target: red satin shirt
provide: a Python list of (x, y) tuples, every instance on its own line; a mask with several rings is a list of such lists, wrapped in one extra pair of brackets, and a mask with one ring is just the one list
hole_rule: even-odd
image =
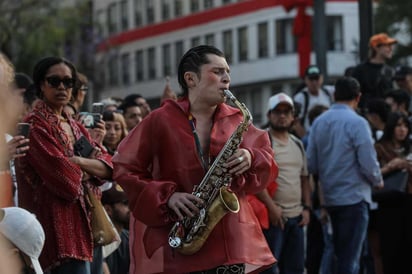
[[(168, 234), (175, 221), (167, 204), (168, 199), (175, 191), (191, 193), (194, 185), (199, 184), (205, 174), (202, 164), (197, 152), (194, 136), (188, 119), (189, 113), (189, 101), (185, 98), (179, 101), (166, 100), (161, 108), (154, 111), (129, 133), (119, 146), (117, 154), (113, 157), (114, 171), (114, 178), (126, 191), (133, 216), (130, 227), (131, 263), (130, 273), (165, 273), (176, 274), (209, 269), (226, 264), (246, 263), (251, 269), (275, 263), (254, 213), (247, 201), (246, 194), (260, 192), (270, 181), (274, 181), (277, 170), (267, 133), (251, 125), (245, 133), (240, 147), (248, 150), (252, 156), (252, 167), (245, 173), (232, 179), (231, 188), (238, 195), (241, 210), (237, 214), (229, 213), (217, 224), (204, 245), (197, 253), (187, 256), (172, 250), (168, 243)], [(216, 157), (242, 119), (240, 110), (221, 103), (216, 110), (210, 137), (210, 157)]]

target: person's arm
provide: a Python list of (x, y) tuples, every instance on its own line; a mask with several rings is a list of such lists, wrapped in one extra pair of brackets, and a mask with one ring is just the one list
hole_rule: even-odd
[[(174, 181), (163, 179), (154, 179), (152, 175), (153, 159), (158, 154), (154, 152), (155, 146), (152, 136), (160, 136), (157, 130), (161, 129), (163, 138), (168, 138), (167, 135), (172, 134), (171, 129), (167, 129), (168, 125), (163, 126), (159, 126), (160, 122), (156, 121), (151, 117), (147, 117), (132, 131), (125, 137), (118, 147), (118, 150), (112, 160), (114, 167), (113, 179), (121, 185), (128, 197), (130, 210), (134, 217), (148, 226), (162, 226), (173, 222), (178, 219), (172, 214), (172, 210), (168, 205), (169, 200), (176, 191), (178, 185)], [(173, 161), (174, 157), (170, 154), (170, 160)]]
[(110, 274), (110, 270), (106, 261), (103, 261), (103, 265), (102, 268), (103, 274)]
[(1, 170), (0, 171), (0, 208), (14, 206), (13, 195), (13, 184), (12, 180), (11, 175), (8, 169), (5, 170), (3, 169)]
[(282, 229), (284, 228), (284, 224), (282, 218), (282, 209), (278, 206), (275, 203), (271, 197), (266, 189), (264, 189), (264, 190), (256, 194), (256, 196), (266, 207), (268, 211), (269, 219), (272, 225), (274, 226), (278, 226)]
[(301, 177), (302, 203), (303, 205), (302, 220), (299, 225), (305, 225), (309, 224), (310, 218), (310, 213), (312, 209), (311, 194), (311, 188), (309, 182), (309, 176), (303, 175)]
[(105, 137), (106, 133), (105, 123), (101, 118), (96, 124), (94, 128), (89, 129), (89, 133), (91, 137), (95, 142), (101, 146), (103, 145), (104, 135)]
[(379, 164), (377, 158), (377, 154), (373, 142), (372, 137), (369, 126), (366, 121), (367, 120), (362, 120), (362, 122), (357, 124), (356, 126), (352, 128), (352, 133), (354, 134), (353, 139), (355, 142), (355, 147), (360, 171), (367, 179), (372, 186), (379, 187), (383, 186), (383, 181)]
[(315, 176), (318, 174), (318, 170), (317, 149), (316, 138), (317, 133), (316, 128), (316, 119), (314, 123), (312, 126), (311, 130), (311, 134), (309, 134), (308, 147), (307, 145), (306, 153), (308, 168), (308, 172), (313, 175)]
[(4, 134), (0, 134), (0, 207), (4, 207), (13, 206), (13, 184), (10, 172), (10, 167), (8, 159), (8, 150)]
[[(87, 157), (74, 156), (70, 158), (71, 161), (79, 166), (83, 171), (89, 175), (94, 176), (100, 180), (103, 179), (112, 179), (113, 167), (111, 160), (112, 156), (107, 153), (106, 149), (103, 148), (99, 142), (90, 135), (88, 130), (80, 124), (77, 124), (81, 133), (94, 148), (91, 154)], [(100, 127), (104, 127), (104, 122), (102, 121), (98, 124)], [(101, 129), (95, 129), (98, 131), (103, 130)]]
[(97, 159), (86, 158), (78, 156), (74, 156), (70, 158), (70, 162), (71, 161), (76, 164), (85, 172), (93, 176), (95, 176), (101, 179), (111, 179), (112, 177), (112, 169), (104, 163), (101, 161)]
[(390, 173), (394, 171), (406, 169), (411, 169), (411, 167), (408, 161), (405, 159), (398, 157), (391, 159), (390, 161), (381, 167), (381, 171), (382, 175), (385, 175)]
[(320, 218), (319, 216), (320, 221), (322, 224), (326, 224), (329, 220), (329, 216), (327, 211), (325, 207), (325, 202), (323, 193), (322, 188), (322, 184), (318, 181), (320, 180), (316, 180), (315, 184), (319, 185), (318, 186), (317, 190), (318, 189), (317, 193), (314, 194), (318, 196), (320, 207)]

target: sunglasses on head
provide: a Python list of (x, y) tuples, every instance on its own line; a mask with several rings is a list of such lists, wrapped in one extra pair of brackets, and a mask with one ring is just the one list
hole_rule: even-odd
[(66, 89), (71, 88), (73, 88), (75, 82), (73, 78), (61, 78), (57, 76), (49, 76), (51, 77), (46, 77), (45, 79), (50, 86), (54, 88), (58, 88), (62, 82)]

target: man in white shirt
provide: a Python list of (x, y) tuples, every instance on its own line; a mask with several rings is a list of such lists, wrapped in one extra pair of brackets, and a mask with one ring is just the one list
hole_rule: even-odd
[(319, 68), (315, 65), (309, 65), (306, 70), (304, 80), (305, 86), (302, 90), (298, 91), (293, 98), (293, 101), (301, 105), (301, 110), (299, 114), (299, 120), (300, 124), (304, 127), (305, 131), (309, 130), (310, 125), (308, 117), (308, 114), (312, 107), (316, 105), (323, 105), (329, 108), (333, 101), (334, 86), (323, 86), (323, 76)]

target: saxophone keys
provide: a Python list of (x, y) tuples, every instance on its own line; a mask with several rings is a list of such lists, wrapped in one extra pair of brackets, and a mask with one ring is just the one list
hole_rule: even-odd
[(222, 175), (223, 173), (223, 172), (222, 168), (216, 168), (216, 175), (218, 175), (214, 177), (218, 177)]

